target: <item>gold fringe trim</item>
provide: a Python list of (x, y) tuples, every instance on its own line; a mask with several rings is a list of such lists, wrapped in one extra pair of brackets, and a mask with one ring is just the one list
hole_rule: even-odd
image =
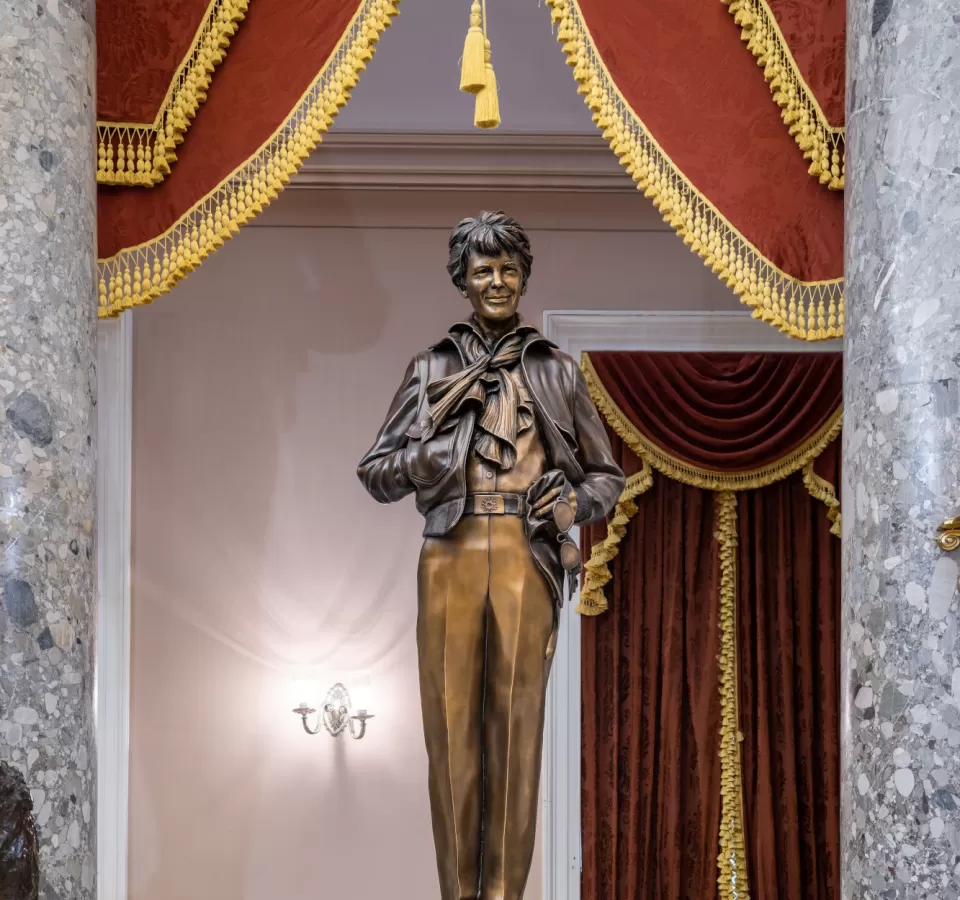
[(203, 20), (185, 57), (173, 78), (153, 124), (138, 124), (97, 122), (99, 136), (97, 179), (98, 184), (130, 186), (152, 186), (162, 181), (170, 171), (170, 166), (176, 159), (175, 149), (183, 140), (186, 132), (199, 107), (203, 103), (215, 69), (223, 60), (231, 40), (247, 11), (249, 0), (211, 0)]
[(831, 190), (843, 190), (845, 181), (845, 128), (831, 125), (798, 68), (787, 43), (766, 0), (722, 0), (741, 29), (741, 37), (762, 68), (774, 100), (781, 109), (781, 117), (810, 165), (808, 172)]
[(788, 477), (802, 468), (822, 453), (828, 445), (839, 436), (842, 426), (842, 405), (838, 407), (825, 424), (804, 443), (779, 460), (758, 469), (730, 473), (701, 468), (673, 456), (645, 437), (618, 407), (602, 383), (587, 353), (582, 353), (581, 367), (592, 398), (610, 426), (638, 456), (656, 470), (678, 481), (699, 488), (715, 491), (735, 491), (757, 489)]
[(275, 199), (320, 141), (349, 97), (360, 75), (373, 55), (377, 40), (397, 13), (399, 0), (363, 0), (342, 38), (289, 117), (249, 160), (240, 166), (161, 235), (136, 247), (126, 248), (110, 258), (99, 260), (99, 317), (112, 317), (127, 309), (146, 304), (165, 293)]
[(576, 0), (545, 0), (558, 27), (557, 35), (582, 94), (604, 136), (633, 179), (687, 245), (752, 309), (754, 318), (762, 319), (792, 337), (810, 341), (842, 337), (844, 324), (843, 279), (804, 283), (788, 275), (768, 261), (694, 186), (676, 167), (620, 93), (597, 50)]
[(814, 469), (814, 460), (810, 460), (803, 466), (803, 482), (809, 494), (815, 499), (823, 503), (827, 508), (827, 516), (831, 524), (830, 533), (838, 537), (841, 537), (841, 527), (842, 523), (840, 505), (834, 486), (829, 482), (817, 475)]
[(721, 814), (718, 863), (719, 873), (718, 881), (720, 900), (749, 900), (749, 895), (743, 822), (743, 799), (740, 745), (743, 737), (739, 729), (737, 631), (737, 500), (735, 492), (723, 491), (717, 497), (715, 538), (719, 543), (721, 572), (720, 591), (720, 650), (719, 654), (721, 718), (720, 737), (721, 779)]
[(603, 590), (613, 577), (608, 565), (619, 554), (619, 545), (626, 533), (626, 526), (639, 510), (634, 499), (649, 490), (653, 483), (653, 474), (647, 462), (643, 461), (641, 471), (629, 478), (608, 523), (608, 530), (605, 539), (592, 547), (589, 561), (585, 566), (584, 582), (576, 612), (589, 616), (599, 615), (608, 609), (608, 603)]

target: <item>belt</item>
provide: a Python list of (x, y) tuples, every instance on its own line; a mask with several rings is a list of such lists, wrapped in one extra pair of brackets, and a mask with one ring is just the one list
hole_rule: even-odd
[(475, 493), (466, 495), (464, 514), (480, 516), (487, 515), (507, 515), (524, 517), (526, 513), (526, 500), (523, 495), (508, 493)]

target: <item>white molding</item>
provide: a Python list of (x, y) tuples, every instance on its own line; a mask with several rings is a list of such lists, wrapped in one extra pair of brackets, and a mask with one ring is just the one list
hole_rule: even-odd
[(633, 193), (637, 189), (599, 134), (512, 134), (484, 133), (440, 134), (370, 134), (334, 132), (324, 138), (322, 149), (308, 158), (287, 190), (348, 189), (422, 191), (426, 190), (556, 192), (602, 192)]
[(98, 900), (127, 900), (130, 683), (130, 607), (133, 315), (129, 314), (99, 323), (97, 372), (98, 414), (97, 510), (98, 618), (96, 705), (98, 757), (97, 842)]
[[(580, 900), (581, 844), (581, 744), (580, 617), (573, 611), (578, 601), (576, 594), (561, 612), (561, 628), (548, 691), (541, 796), (541, 826), (543, 830), (543, 900)], [(753, 352), (825, 352), (842, 350), (842, 340), (811, 343), (787, 338), (766, 323), (753, 319), (749, 312), (547, 311), (543, 315), (543, 334), (576, 359), (584, 350), (712, 351)]]

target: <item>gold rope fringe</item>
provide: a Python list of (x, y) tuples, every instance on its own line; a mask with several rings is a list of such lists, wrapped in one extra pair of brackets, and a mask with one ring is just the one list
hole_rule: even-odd
[(721, 815), (718, 864), (720, 900), (749, 900), (743, 820), (743, 800), (740, 743), (743, 737), (739, 730), (737, 633), (737, 500), (735, 492), (723, 491), (717, 497), (715, 538), (719, 543), (721, 572), (720, 591), (720, 650), (719, 654), (721, 718), (720, 736), (721, 776)]
[(98, 184), (152, 186), (162, 181), (176, 159), (175, 148), (180, 144), (200, 104), (204, 102), (215, 69), (223, 60), (231, 40), (247, 11), (249, 0), (211, 0), (203, 20), (185, 57), (173, 79), (153, 124), (97, 122), (99, 136), (97, 179)]
[(347, 101), (360, 73), (374, 54), (375, 44), (398, 11), (399, 0), (364, 0), (335, 49), (287, 119), (250, 159), (240, 166), (161, 235), (138, 246), (124, 249), (110, 258), (99, 260), (99, 317), (113, 317), (127, 309), (146, 304), (165, 293), (275, 199), (317, 145)]
[(643, 460), (641, 471), (629, 478), (608, 523), (608, 530), (605, 539), (592, 547), (589, 561), (584, 568), (584, 582), (576, 612), (583, 615), (596, 616), (609, 609), (603, 588), (613, 578), (608, 565), (619, 554), (619, 545), (626, 533), (626, 526), (639, 510), (634, 499), (649, 490), (653, 483), (653, 474), (648, 464)]
[(803, 466), (803, 482), (809, 494), (815, 499), (823, 503), (827, 508), (827, 516), (831, 524), (830, 533), (838, 537), (841, 537), (841, 527), (842, 523), (840, 505), (834, 486), (824, 479), (817, 475), (814, 469), (814, 461), (812, 459)]
[(752, 309), (754, 318), (762, 319), (792, 337), (810, 341), (841, 337), (844, 323), (843, 278), (818, 282), (800, 282), (772, 264), (710, 203), (676, 167), (620, 93), (597, 50), (576, 0), (545, 0), (558, 27), (557, 35), (587, 105), (603, 135), (630, 175), (687, 245)]
[(811, 166), (808, 172), (831, 190), (844, 189), (845, 173), (844, 151), (845, 129), (831, 125), (798, 68), (787, 43), (766, 0), (722, 0), (741, 29), (741, 37), (761, 67), (774, 99), (781, 110), (781, 117)]
[(774, 463), (749, 471), (726, 473), (699, 467), (674, 457), (645, 437), (619, 408), (607, 391), (593, 366), (588, 353), (582, 353), (581, 367), (593, 401), (611, 427), (638, 456), (656, 470), (678, 481), (699, 488), (715, 491), (736, 491), (760, 488), (788, 477), (805, 466), (822, 453), (829, 444), (839, 436), (842, 426), (842, 407), (838, 407), (825, 424), (804, 443)]

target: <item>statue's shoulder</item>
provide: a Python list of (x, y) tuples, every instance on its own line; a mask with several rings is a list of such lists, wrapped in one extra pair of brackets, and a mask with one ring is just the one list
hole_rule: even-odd
[(576, 370), (579, 366), (578, 362), (573, 357), (556, 346), (552, 341), (540, 335), (538, 339), (530, 344), (530, 351), (534, 353), (548, 365), (556, 366), (565, 371)]

